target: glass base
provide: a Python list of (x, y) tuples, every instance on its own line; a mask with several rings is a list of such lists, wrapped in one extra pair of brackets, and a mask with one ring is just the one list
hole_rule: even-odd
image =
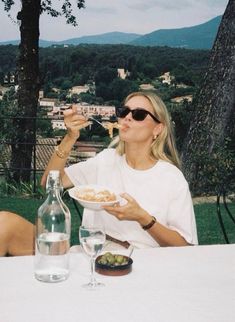
[(105, 284), (97, 281), (93, 281), (95, 282), (90, 282), (82, 285), (82, 287), (83, 287), (90, 290), (94, 290), (105, 286)]
[(45, 274), (35, 273), (35, 278), (39, 281), (49, 283), (55, 283), (64, 281), (68, 278), (69, 274), (68, 273), (66, 274)]

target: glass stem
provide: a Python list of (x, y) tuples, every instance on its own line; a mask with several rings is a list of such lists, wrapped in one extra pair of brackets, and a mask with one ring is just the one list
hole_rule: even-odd
[(94, 277), (95, 265), (95, 257), (93, 256), (92, 255), (90, 263), (91, 267), (91, 278), (90, 282), (92, 286), (95, 286), (96, 282), (95, 275)]

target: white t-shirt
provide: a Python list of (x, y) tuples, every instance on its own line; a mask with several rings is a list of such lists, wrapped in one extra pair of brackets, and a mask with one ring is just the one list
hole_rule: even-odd
[[(173, 165), (164, 161), (158, 161), (152, 168), (145, 170), (136, 170), (132, 168), (127, 164), (125, 156), (118, 155), (115, 149), (105, 149), (96, 156), (87, 160), (73, 165), (65, 169), (66, 174), (67, 174), (74, 186), (86, 184), (98, 184), (109, 188), (117, 193), (121, 193), (125, 192), (132, 196), (139, 204), (143, 208), (150, 214), (156, 217), (157, 221), (169, 228), (178, 232), (191, 244), (198, 244), (197, 237), (196, 225), (191, 196), (189, 190), (188, 185), (181, 171)], [(113, 237), (123, 241), (127, 240), (132, 245), (138, 248), (156, 247), (160, 245), (152, 238), (148, 232), (143, 230), (141, 226), (135, 221), (120, 221), (115, 216), (111, 215), (105, 211), (95, 211), (84, 209), (83, 218), (83, 225), (93, 219), (93, 216), (101, 216), (106, 233)]]

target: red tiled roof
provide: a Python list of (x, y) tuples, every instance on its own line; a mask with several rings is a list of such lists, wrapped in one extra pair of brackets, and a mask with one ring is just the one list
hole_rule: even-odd
[[(36, 171), (43, 171), (48, 163), (52, 154), (53, 154), (55, 147), (58, 143), (58, 140), (55, 138), (38, 138), (36, 146)], [(105, 147), (103, 145), (91, 142), (78, 142), (75, 146), (71, 154), (71, 159), (69, 158), (67, 164), (78, 162), (81, 157), (83, 159), (97, 153)], [(11, 147), (8, 143), (4, 145), (2, 145), (2, 149), (0, 151), (0, 171), (2, 171), (10, 166), (11, 151)], [(32, 169), (33, 167), (33, 160), (32, 162)], [(80, 153), (81, 151), (81, 155), (79, 155)]]

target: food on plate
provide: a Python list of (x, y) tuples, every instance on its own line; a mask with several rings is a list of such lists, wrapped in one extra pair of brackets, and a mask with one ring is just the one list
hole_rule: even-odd
[(108, 130), (110, 138), (113, 138), (113, 130), (114, 128), (119, 129), (123, 127), (118, 123), (116, 122), (112, 123), (110, 122), (106, 122), (102, 124), (104, 125), (103, 126)]
[(106, 253), (99, 257), (98, 262), (98, 264), (106, 265), (111, 267), (120, 266), (128, 264), (128, 257), (118, 254), (113, 254), (109, 252)]
[(100, 190), (98, 191), (92, 188), (87, 188), (79, 190), (76, 193), (76, 197), (82, 200), (94, 202), (105, 202), (116, 201), (116, 195), (108, 190), (106, 189)]

